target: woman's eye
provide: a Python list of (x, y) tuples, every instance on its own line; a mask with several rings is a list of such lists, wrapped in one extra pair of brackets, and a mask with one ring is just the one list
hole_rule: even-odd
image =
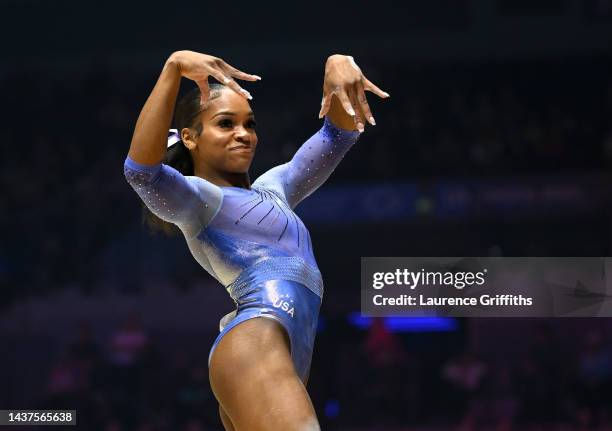
[[(230, 119), (224, 119), (220, 121), (219, 121), (218, 125), (223, 128), (230, 128), (234, 127), (233, 121)], [(245, 127), (250, 129), (254, 129), (256, 127), (256, 123), (255, 120), (251, 120), (246, 123)]]

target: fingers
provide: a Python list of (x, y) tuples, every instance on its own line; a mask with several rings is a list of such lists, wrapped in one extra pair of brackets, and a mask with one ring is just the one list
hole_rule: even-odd
[(382, 90), (371, 82), (367, 78), (363, 77), (364, 86), (365, 90), (375, 93), (377, 95), (382, 98), (387, 98), (391, 96), (386, 92)]
[(227, 76), (227, 73), (218, 69), (211, 69), (210, 73), (216, 80), (230, 88), (238, 94), (246, 98), (247, 99), (252, 100), (252, 97), (249, 92), (241, 88), (236, 81), (231, 78)]
[(361, 81), (356, 84), (355, 88), (357, 101), (358, 101), (360, 110), (364, 115), (368, 122), (372, 125), (376, 125), (376, 123), (370, 109), (365, 93), (363, 84)]
[(234, 77), (242, 80), (253, 81), (257, 81), (262, 80), (260, 79), (262, 78), (257, 75), (248, 74), (237, 69), (226, 63), (224, 63), (224, 68), (228, 71), (230, 75)]
[(242, 88), (240, 86), (234, 79), (225, 77), (225, 79), (223, 83), (230, 88), (240, 95), (244, 97), (249, 100), (252, 100), (252, 97), (250, 93)]
[(220, 70), (216, 69), (211, 69), (209, 73), (211, 77), (212, 76), (218, 81), (221, 83), (226, 84), (230, 79), (230, 78), (226, 76), (226, 73)]
[(365, 127), (364, 116), (361, 111), (367, 112), (368, 117), (372, 117), (366, 102), (367, 111), (362, 109), (357, 95), (357, 91), (354, 89), (348, 93), (344, 90), (332, 92), (322, 98), (321, 109), (319, 113), (319, 118), (322, 118), (329, 111), (334, 94), (337, 97), (346, 113), (352, 117), (359, 132), (363, 132)]
[(358, 103), (357, 97), (354, 91), (349, 92), (349, 97), (351, 104), (354, 108), (354, 119), (357, 129), (361, 134), (364, 130), (365, 124), (361, 110)]
[(205, 102), (209, 100), (210, 96), (210, 91), (209, 84), (207, 79), (206, 79), (202, 81), (198, 81), (197, 84), (200, 90), (201, 94), (201, 105), (204, 105)]
[(321, 104), (321, 109), (319, 115), (319, 119), (326, 115), (329, 110), (330, 109), (332, 100), (333, 94), (329, 94), (329, 95), (323, 97)]
[(346, 91), (343, 90), (336, 93), (335, 93), (344, 109), (347, 113), (349, 115), (353, 117), (355, 116), (355, 112), (352, 106), (351, 100), (349, 98), (346, 92)]

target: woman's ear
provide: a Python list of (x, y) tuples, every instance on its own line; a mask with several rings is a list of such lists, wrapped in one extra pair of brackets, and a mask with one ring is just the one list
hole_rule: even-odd
[(195, 141), (192, 137), (192, 134), (189, 128), (183, 128), (181, 131), (181, 139), (183, 143), (187, 149), (191, 150), (195, 149), (197, 145)]

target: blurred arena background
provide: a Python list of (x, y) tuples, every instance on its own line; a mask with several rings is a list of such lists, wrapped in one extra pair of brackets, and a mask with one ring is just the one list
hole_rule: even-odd
[(369, 3), (312, 1), (305, 3), (161, 3), (0, 0), (2, 51), (0, 78), (3, 148), (0, 175), (0, 344), (0, 408), (77, 408), (79, 429), (97, 431), (221, 430), (216, 405), (208, 384), (207, 357), (221, 316), (233, 309), (225, 291), (194, 262), (182, 239), (148, 234), (141, 225), (139, 200), (124, 180), (122, 169), (135, 121), (169, 53), (182, 48), (213, 54), (264, 80), (244, 86), (253, 93), (260, 142), (251, 178), (284, 161), (317, 129), (324, 61), (333, 52), (353, 55), (368, 77), (393, 96), (384, 103), (369, 97), (378, 125), (367, 130), (326, 185), (297, 209), (310, 229), (326, 288), (309, 388), (324, 430), (579, 430), (612, 428), (612, 319), (514, 319), (368, 320), (359, 316), (360, 256), (610, 256), (612, 242), (611, 193), (612, 141), (612, 0), (425, 0), (402, 3), (385, 0)]

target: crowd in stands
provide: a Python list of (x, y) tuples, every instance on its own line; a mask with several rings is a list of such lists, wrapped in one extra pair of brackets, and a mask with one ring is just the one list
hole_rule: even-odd
[[(329, 430), (507, 430), (606, 430), (612, 425), (612, 332), (608, 326), (595, 322), (580, 340), (568, 340), (555, 320), (534, 321), (525, 340), (523, 353), (504, 357), (475, 350), (462, 343), (451, 345), (434, 334), (420, 334), (420, 341), (405, 334), (390, 332), (382, 320), (375, 320), (368, 330), (357, 330), (339, 321), (327, 323), (317, 342), (309, 389), (324, 429)], [(150, 332), (137, 315), (130, 315), (103, 339), (92, 332), (89, 322), (81, 322), (75, 330), (73, 341), (60, 348), (54, 360), (45, 365), (46, 383), (28, 392), (29, 400), (36, 407), (78, 409), (79, 429), (94, 431), (188, 431), (221, 430), (216, 403), (208, 383), (207, 346), (198, 345), (195, 339), (170, 342)], [(499, 343), (509, 342), (507, 334), (500, 333)], [(456, 340), (461, 334), (448, 335)]]

